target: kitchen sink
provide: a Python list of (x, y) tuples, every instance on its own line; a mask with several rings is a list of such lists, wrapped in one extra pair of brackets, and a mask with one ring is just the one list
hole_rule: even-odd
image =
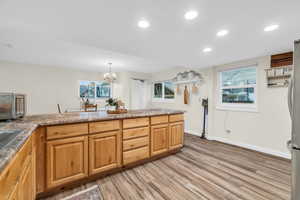
[(10, 130), (6, 131), (0, 131), (0, 149), (4, 147), (8, 144), (13, 140), (14, 140), (17, 135), (22, 131), (20, 130)]

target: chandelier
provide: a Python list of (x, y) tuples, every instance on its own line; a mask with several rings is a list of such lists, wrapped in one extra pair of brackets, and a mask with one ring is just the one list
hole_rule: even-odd
[(109, 72), (104, 74), (104, 80), (108, 82), (112, 82), (116, 80), (117, 78), (117, 77), (116, 73), (115, 73), (111, 71), (111, 67), (112, 63), (108, 63), (109, 67)]

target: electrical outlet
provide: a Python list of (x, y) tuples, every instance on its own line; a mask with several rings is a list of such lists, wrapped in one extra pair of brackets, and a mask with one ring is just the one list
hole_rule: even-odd
[(226, 132), (228, 134), (232, 133), (231, 132), (231, 130), (227, 129)]

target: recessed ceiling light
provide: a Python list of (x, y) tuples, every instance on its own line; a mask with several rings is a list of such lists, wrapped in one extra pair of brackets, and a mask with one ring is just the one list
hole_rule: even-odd
[(264, 29), (265, 32), (268, 32), (273, 31), (279, 28), (279, 25), (278, 24), (274, 24), (272, 25), (266, 26)]
[(229, 31), (224, 29), (225, 30), (220, 30), (217, 34), (218, 37), (221, 37), (226, 35), (230, 32)]
[(145, 29), (149, 27), (150, 25), (149, 21), (145, 20), (141, 20), (138, 22), (138, 26), (141, 28)]
[(193, 10), (186, 12), (184, 16), (186, 20), (192, 20), (196, 18), (197, 18), (198, 14), (198, 12), (196, 11)]
[(207, 53), (212, 51), (212, 48), (208, 47), (207, 47), (202, 50), (204, 51), (202, 52)]

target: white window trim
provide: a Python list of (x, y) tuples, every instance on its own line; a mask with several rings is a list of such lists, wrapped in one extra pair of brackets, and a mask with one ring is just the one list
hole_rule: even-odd
[[(217, 100), (216, 109), (220, 110), (233, 111), (255, 112), (258, 112), (258, 86), (257, 88), (258, 82), (258, 68), (257, 64), (252, 64), (254, 65), (250, 65), (239, 67), (237, 67), (225, 69), (218, 71), (217, 88), (216, 94)], [(252, 84), (240, 86), (227, 86), (223, 87), (222, 84), (222, 72), (237, 69), (245, 68), (249, 68), (250, 67), (254, 67), (256, 71), (256, 84)], [(233, 103), (223, 103), (222, 100), (222, 89), (244, 88), (248, 88), (253, 86), (254, 90), (254, 98), (255, 100), (253, 104)]]
[[(158, 82), (153, 82), (152, 85), (151, 93), (153, 94), (151, 94), (152, 98), (152, 102), (157, 103), (174, 103), (175, 101), (175, 90), (174, 93), (174, 98), (172, 99), (165, 99), (165, 94), (164, 92), (165, 88), (164, 86), (165, 82), (169, 82), (167, 81), (156, 81)], [(155, 98), (154, 95), (154, 84), (156, 84), (157, 83), (162, 83), (162, 97), (160, 98)]]
[(111, 98), (112, 96), (112, 83), (110, 83), (110, 96), (108, 97), (97, 97), (96, 92), (97, 94), (96, 87), (96, 82), (105, 82), (103, 81), (95, 81), (91, 80), (93, 81), (87, 80), (79, 80), (78, 83), (78, 87), (79, 85), (78, 90), (78, 97), (81, 98), (83, 97), (80, 97), (80, 82), (82, 81), (93, 82), (95, 83), (94, 98), (88, 98), (91, 99), (98, 100)]

